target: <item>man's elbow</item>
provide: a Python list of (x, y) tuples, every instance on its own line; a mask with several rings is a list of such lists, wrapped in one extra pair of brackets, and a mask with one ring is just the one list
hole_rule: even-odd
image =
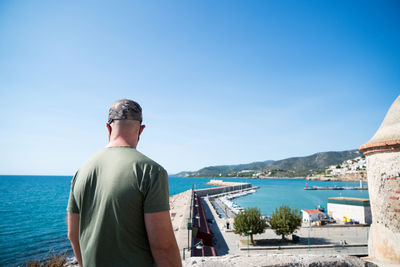
[(68, 229), (68, 231), (67, 235), (68, 239), (72, 242), (75, 242), (79, 241), (79, 232), (77, 231), (72, 230), (74, 229)]
[(75, 233), (68, 232), (67, 236), (70, 241), (73, 242), (78, 240), (79, 239), (78, 235), (74, 234)]
[(151, 245), (151, 249), (154, 259), (158, 266), (172, 266), (176, 267), (182, 266), (181, 264), (181, 260), (178, 247), (176, 243), (177, 242), (168, 242), (162, 241), (157, 243), (157, 245)]
[(68, 230), (67, 236), (70, 241), (77, 241), (79, 238), (79, 220), (80, 222), (79, 214), (72, 213), (68, 212), (67, 220)]

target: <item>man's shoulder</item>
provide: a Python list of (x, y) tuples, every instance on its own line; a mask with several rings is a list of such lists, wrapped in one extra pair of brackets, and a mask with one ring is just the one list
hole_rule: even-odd
[(101, 168), (106, 166), (114, 168), (117, 166), (125, 166), (129, 165), (138, 167), (138, 168), (143, 170), (147, 170), (151, 172), (162, 172), (167, 173), (165, 169), (159, 164), (155, 161), (138, 151), (134, 148), (130, 147), (105, 147), (90, 157), (79, 169), (82, 173), (91, 172), (95, 169)]
[(121, 161), (124, 161), (129, 164), (138, 165), (156, 170), (165, 171), (165, 169), (158, 163), (152, 159), (140, 152), (134, 148), (130, 147), (106, 147), (98, 152), (92, 157), (94, 161), (101, 161), (100, 158), (103, 159), (105, 158), (106, 160), (113, 159), (116, 157)]
[(152, 170), (164, 172), (166, 173), (166, 170), (158, 163), (147, 156), (136, 150), (136, 152), (138, 155), (138, 157), (136, 163), (142, 165), (146, 167), (150, 167)]

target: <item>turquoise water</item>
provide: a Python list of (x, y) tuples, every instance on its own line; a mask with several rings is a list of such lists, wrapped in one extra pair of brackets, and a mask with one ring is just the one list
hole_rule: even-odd
[[(51, 255), (51, 251), (65, 253), (70, 256), (72, 252), (67, 238), (66, 215), (66, 207), (68, 199), (71, 176), (0, 176), (0, 266), (14, 265), (24, 263), (29, 259), (39, 259)], [(293, 208), (310, 209), (322, 203), (326, 208), (327, 197), (336, 197), (337, 195), (368, 198), (368, 191), (349, 190), (339, 191), (304, 191), (305, 180), (301, 179), (262, 180), (258, 179), (222, 179), (227, 181), (250, 182), (254, 185), (260, 186), (256, 193), (234, 200), (243, 207), (259, 207), (263, 215), (270, 215), (275, 208), (283, 204), (289, 205)], [(192, 188), (192, 184), (196, 184), (196, 188), (208, 188), (205, 184), (210, 178), (191, 178), (169, 177), (170, 195), (173, 195)], [(358, 183), (327, 182), (309, 181), (308, 186), (358, 185)]]
[[(359, 186), (359, 182), (335, 182), (313, 181), (307, 181), (303, 179), (247, 179), (247, 180), (255, 186), (260, 186), (256, 193), (245, 196), (234, 200), (235, 203), (244, 208), (253, 207), (258, 207), (264, 216), (271, 216), (271, 215), (275, 209), (282, 205), (287, 205), (292, 208), (296, 208), (300, 211), (302, 209), (313, 209), (320, 205), (327, 209), (327, 202), (329, 197), (337, 197), (341, 196), (346, 197), (369, 198), (367, 190), (304, 190), (306, 182), (310, 186)], [(223, 179), (225, 180), (247, 182), (246, 179)]]
[[(67, 238), (66, 215), (66, 208), (69, 195), (71, 176), (0, 176), (0, 266), (21, 264), (26, 262), (29, 259), (40, 259), (51, 255), (52, 251), (57, 253), (62, 252), (68, 255), (72, 255), (70, 244)], [(170, 196), (192, 188), (192, 184), (195, 184), (197, 189), (210, 187), (203, 184), (210, 179), (187, 178), (169, 177), (170, 191)]]
[(169, 179), (169, 191), (170, 195), (174, 195), (185, 191), (192, 188), (192, 185), (194, 185), (196, 189), (208, 188), (213, 186), (210, 186), (204, 184), (211, 180), (208, 178), (190, 178), (174, 177), (170, 176)]

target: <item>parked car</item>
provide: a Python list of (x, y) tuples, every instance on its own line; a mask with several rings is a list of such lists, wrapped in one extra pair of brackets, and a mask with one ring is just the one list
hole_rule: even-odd
[(321, 220), (322, 222), (329, 223), (336, 223), (336, 220), (333, 218), (327, 215), (322, 219)]

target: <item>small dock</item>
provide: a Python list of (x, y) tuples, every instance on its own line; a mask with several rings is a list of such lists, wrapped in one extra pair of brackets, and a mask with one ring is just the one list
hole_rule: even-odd
[(368, 190), (368, 185), (364, 186), (363, 183), (362, 179), (360, 179), (360, 181), (359, 186), (330, 186), (326, 187), (320, 186), (308, 186), (306, 182), (304, 189), (305, 190)]
[(304, 190), (368, 190), (368, 186), (361, 186), (363, 187), (357, 186), (335, 186), (331, 187), (313, 186), (306, 186), (305, 188), (304, 186)]

